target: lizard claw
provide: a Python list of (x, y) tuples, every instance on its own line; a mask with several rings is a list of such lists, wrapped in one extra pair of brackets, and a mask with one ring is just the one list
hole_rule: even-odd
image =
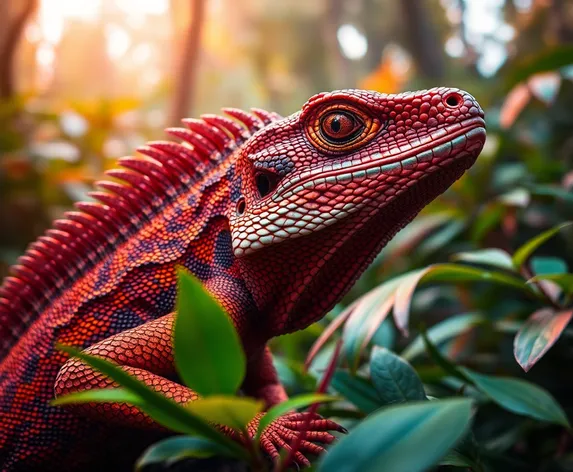
[[(322, 418), (319, 414), (304, 413), (291, 413), (283, 416), (274, 421), (261, 433), (260, 444), (262, 449), (274, 462), (278, 461), (280, 456), (279, 452), (281, 448), (289, 452), (294, 441), (301, 433), (305, 432), (303, 440), (299, 444), (298, 449), (295, 453), (293, 463), (297, 468), (310, 466), (310, 462), (304, 454), (319, 455), (326, 451), (323, 445), (331, 444), (337, 439), (329, 431), (347, 432), (344, 428), (332, 421)], [(262, 414), (258, 414), (251, 422), (248, 429), (251, 436), (255, 436)]]

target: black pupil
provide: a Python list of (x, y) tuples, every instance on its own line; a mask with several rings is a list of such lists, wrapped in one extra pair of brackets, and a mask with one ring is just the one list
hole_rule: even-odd
[(341, 127), (340, 118), (337, 116), (331, 120), (331, 129), (334, 133), (338, 133), (340, 131)]

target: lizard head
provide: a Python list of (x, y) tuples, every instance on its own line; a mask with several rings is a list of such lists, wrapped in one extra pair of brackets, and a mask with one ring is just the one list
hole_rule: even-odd
[[(476, 100), (467, 92), (450, 88), (435, 89), (392, 95), (360, 90), (344, 90), (315, 95), (295, 114), (270, 124), (258, 132), (241, 147), (236, 166), (236, 197), (229, 214), (233, 251), (247, 269), (257, 273), (260, 281), (274, 269), (287, 291), (292, 291), (290, 311), (297, 310), (305, 325), (325, 313), (301, 313), (315, 310), (304, 306), (304, 294), (311, 285), (314, 295), (326, 291), (327, 302), (319, 303), (323, 312), (340, 298), (390, 238), (407, 223), (427, 204), (444, 191), (473, 164), (484, 144), (485, 130), (484, 114)], [(294, 329), (291, 314), (283, 314), (284, 330)], [(328, 278), (339, 278), (326, 284)], [(277, 297), (272, 303), (282, 303)]]

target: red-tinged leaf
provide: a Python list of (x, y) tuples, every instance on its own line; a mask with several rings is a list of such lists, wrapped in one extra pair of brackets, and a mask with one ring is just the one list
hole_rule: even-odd
[(358, 300), (350, 305), (331, 322), (312, 345), (305, 361), (305, 370), (307, 370), (318, 353), (334, 333), (349, 317), (357, 305), (358, 304)]
[(416, 288), (421, 279), (429, 272), (433, 269), (433, 265), (429, 267), (413, 272), (404, 278), (398, 287), (395, 294), (394, 313), (394, 317), (396, 325), (402, 332), (406, 336), (408, 336), (408, 324), (411, 299)]
[(506, 129), (510, 128), (514, 123), (522, 111), (529, 102), (531, 98), (531, 94), (526, 84), (519, 84), (511, 90), (508, 94), (501, 108), (499, 120), (501, 128)]
[(522, 327), (515, 338), (514, 343), (514, 354), (517, 361), (526, 372), (540, 360), (543, 356), (553, 345), (557, 340), (573, 316), (573, 310), (557, 312), (550, 308), (544, 308), (532, 314)]
[(404, 276), (399, 277), (388, 281), (359, 299), (359, 301), (345, 324), (343, 332), (343, 341), (344, 339), (343, 351), (346, 358), (349, 361), (351, 368), (356, 368), (358, 363), (360, 353), (365, 344), (364, 340), (367, 338), (367, 333), (371, 332), (370, 339), (376, 331), (379, 326), (385, 319), (394, 304), (394, 292)]
[(395, 302), (395, 294), (394, 294), (389, 298), (376, 310), (372, 316), (372, 323), (369, 324), (368, 329), (362, 342), (361, 349), (364, 349), (368, 344), (376, 333), (386, 318), (391, 309)]

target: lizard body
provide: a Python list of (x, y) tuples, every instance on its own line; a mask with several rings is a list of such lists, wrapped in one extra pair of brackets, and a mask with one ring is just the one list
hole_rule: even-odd
[[(227, 109), (228, 118), (205, 114), (201, 120), (184, 120), (188, 129), (169, 129), (185, 143), (153, 142), (139, 150), (143, 156), (119, 160), (124, 169), (109, 172), (124, 183), (100, 182), (107, 193), (95, 193), (99, 203), (83, 203), (29, 248), (0, 289), (0, 467), (3, 472), (64, 470), (125, 470), (147, 444), (166, 433), (136, 408), (120, 404), (87, 404), (64, 408), (48, 405), (55, 395), (113, 385), (109, 380), (54, 348), (56, 343), (74, 345), (115, 362), (140, 379), (182, 404), (197, 397), (175, 380), (171, 336), (176, 287), (176, 267), (183, 266), (197, 276), (230, 314), (249, 360), (243, 391), (274, 405), (287, 397), (276, 375), (266, 343), (270, 338), (304, 328), (321, 317), (341, 298), (389, 239), (428, 203), (444, 191), (473, 164), (485, 141), (484, 113), (472, 96), (458, 89), (439, 88), (396, 96), (357, 90), (322, 93), (311, 98), (300, 111), (286, 118), (258, 109), (251, 113)], [(263, 434), (262, 447), (273, 457), (297, 427), (296, 415), (280, 419)], [(316, 418), (301, 449), (307, 453), (323, 450), (309, 440), (330, 443), (335, 423)]]

